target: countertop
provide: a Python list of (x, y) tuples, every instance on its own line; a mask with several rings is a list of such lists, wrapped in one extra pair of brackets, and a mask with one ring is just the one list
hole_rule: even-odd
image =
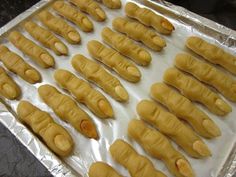
[[(45, 167), (13, 136), (11, 134), (0, 122), (0, 177), (47, 177), (51, 176)], [(201, 9), (198, 4), (192, 4), (186, 0), (169, 0), (173, 3), (184, 6), (189, 9), (201, 15), (211, 19), (233, 29), (236, 29), (236, 15), (235, 0), (228, 1), (224, 1), (220, 7), (217, 3), (215, 8), (206, 8)], [(40, 0), (1, 0), (0, 7), (0, 26), (2, 26), (19, 14), (39, 1)]]

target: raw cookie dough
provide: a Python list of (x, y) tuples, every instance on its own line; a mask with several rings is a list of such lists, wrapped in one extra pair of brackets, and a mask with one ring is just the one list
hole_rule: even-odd
[(89, 32), (93, 31), (93, 24), (86, 15), (85, 15), (75, 8), (67, 3), (63, 1), (59, 0), (52, 5), (53, 9), (57, 11), (60, 15), (64, 17), (68, 20), (74, 23), (81, 29), (85, 32)]
[(143, 149), (152, 156), (163, 161), (172, 174), (177, 177), (193, 177), (195, 176), (192, 168), (190, 164), (186, 158), (172, 146), (170, 142), (164, 135), (157, 131), (146, 126), (144, 122), (140, 120), (134, 119), (129, 122), (128, 129), (128, 135), (131, 137), (140, 144)]
[(125, 7), (125, 11), (127, 16), (135, 19), (147, 26), (153, 27), (155, 29), (159, 32), (163, 34), (167, 34), (167, 35), (171, 34), (174, 29), (174, 26), (165, 18), (161, 16), (146, 8), (142, 8), (135, 4), (136, 3), (128, 2)]
[(232, 111), (232, 107), (228, 104), (222, 99), (214, 92), (197, 80), (190, 76), (188, 76), (177, 69), (175, 68), (170, 68), (165, 71), (163, 78), (165, 82), (171, 85), (176, 88), (184, 95), (191, 100), (199, 102), (206, 106), (211, 112), (216, 114), (217, 115), (223, 116), (227, 114)]
[(206, 144), (188, 127), (172, 114), (166, 111), (162, 108), (152, 101), (146, 100), (141, 100), (143, 101), (139, 102), (136, 108), (138, 113), (141, 118), (158, 129), (160, 132), (169, 137), (174, 141), (181, 147), (183, 148), (183, 150), (191, 156), (195, 158), (202, 158), (207, 157), (211, 155), (211, 153)]
[(73, 145), (74, 145), (73, 141), (69, 133), (60, 125), (55, 122), (47, 112), (41, 110), (33, 105), (27, 101), (20, 101), (17, 108), (17, 114), (21, 121), (31, 128), (36, 135), (40, 136), (49, 148), (58, 155), (61, 156), (66, 156), (70, 155), (73, 149)]
[(56, 115), (66, 122), (70, 123), (74, 128), (85, 136), (89, 138), (99, 139), (98, 138), (98, 136), (96, 128), (93, 122), (87, 114), (87, 113), (82, 110), (71, 97), (68, 96), (59, 92), (56, 88), (50, 85), (43, 85), (38, 88), (38, 92), (41, 98), (48, 106), (52, 108)]
[(80, 8), (81, 11), (87, 13), (92, 16), (95, 20), (99, 22), (107, 20), (105, 19), (107, 18), (105, 13), (99, 5), (98, 3), (93, 0), (71, 0), (69, 1), (75, 5)]
[(136, 66), (121, 55), (116, 51), (111, 48), (106, 47), (106, 46), (99, 42), (95, 40), (93, 40), (88, 42), (87, 47), (90, 54), (93, 57), (107, 66), (113, 70), (123, 78), (131, 82), (137, 82), (140, 80), (141, 76), (141, 74), (139, 70)]
[(228, 99), (232, 101), (236, 102), (236, 81), (230, 76), (213, 66), (197, 59), (190, 55), (182, 53), (183, 54), (178, 54), (175, 58), (175, 66), (182, 70), (191, 74), (197, 78), (199, 80), (214, 87)]
[(203, 112), (188, 99), (172, 89), (165, 84), (161, 83), (156, 83), (151, 86), (150, 93), (153, 99), (161, 103), (167, 107), (170, 111), (178, 117), (184, 120), (190, 124), (198, 134), (206, 138), (212, 138), (217, 137), (221, 135), (221, 132), (219, 128), (208, 116), (208, 115)]
[(122, 34), (114, 31), (107, 27), (103, 28), (103, 29), (101, 34), (104, 41), (109, 45), (119, 52), (123, 55), (130, 58), (131, 59), (135, 62), (140, 65), (147, 66), (151, 61), (151, 56), (149, 52), (145, 49), (137, 44), (125, 35)]
[(43, 68), (47, 68), (55, 66), (54, 65), (54, 59), (46, 50), (39, 46), (35, 43), (20, 33), (16, 31), (12, 31), (8, 37), (8, 38), (13, 45), (27, 55), (39, 65)]
[(110, 152), (114, 160), (116, 161), (126, 168), (129, 172), (131, 176), (132, 177), (167, 177), (163, 173), (155, 169), (154, 165), (152, 163), (149, 159), (144, 156), (137, 153), (133, 147), (124, 141), (120, 139), (117, 139), (110, 147)]
[(148, 47), (156, 51), (161, 51), (166, 45), (166, 44), (165, 40), (158, 35), (151, 29), (145, 26), (138, 22), (127, 20), (126, 18), (118, 17), (112, 21), (113, 28), (119, 32), (126, 34), (129, 37), (137, 41), (140, 41)]
[(89, 177), (122, 177), (118, 172), (109, 165), (107, 163), (101, 162), (96, 162), (94, 163), (90, 166), (89, 171), (88, 173)]
[(75, 55), (72, 59), (71, 63), (74, 69), (80, 73), (84, 77), (88, 80), (96, 84), (100, 87), (107, 93), (111, 96), (118, 101), (123, 102), (127, 101), (129, 98), (128, 92), (126, 90), (122, 85), (118, 79), (109, 73), (101, 66), (97, 63), (93, 61), (88, 59), (82, 55)]
[(16, 74), (26, 81), (32, 84), (36, 83), (41, 81), (41, 76), (39, 72), (34, 68), (24, 61), (20, 56), (15, 53), (11, 51), (6, 47), (2, 45), (0, 45), (0, 59), (6, 68), (12, 72)]
[(27, 21), (24, 26), (26, 30), (34, 39), (38, 41), (43, 45), (48, 48), (49, 48), (54, 51), (55, 54), (58, 55), (67, 55), (68, 53), (68, 49), (66, 45), (52, 33), (48, 30), (38, 25), (35, 22), (31, 21)]
[(207, 60), (212, 63), (221, 65), (223, 67), (227, 70), (234, 74), (236, 74), (236, 56), (234, 56), (231, 54), (226, 52), (222, 49), (217, 46), (210, 43), (198, 37), (194, 36), (190, 37), (189, 37), (186, 42), (186, 46), (193, 51)]
[(98, 91), (92, 88), (89, 83), (77, 77), (72, 73), (66, 70), (60, 69), (59, 69), (54, 72), (54, 77), (57, 82), (60, 86), (68, 91), (74, 95), (77, 101), (78, 101), (85, 104), (94, 114), (101, 118), (108, 118), (113, 116), (113, 110), (108, 100)]
[(38, 18), (46, 27), (54, 32), (59, 35), (66, 39), (66, 41), (72, 44), (76, 44), (80, 43), (81, 39), (79, 32), (73, 27), (68, 24), (65, 20), (59, 17), (54, 16), (51, 12), (44, 10), (38, 14)]
[(18, 98), (20, 96), (21, 92), (20, 88), (12, 78), (8, 75), (4, 69), (0, 65), (0, 95), (8, 99), (12, 100)]

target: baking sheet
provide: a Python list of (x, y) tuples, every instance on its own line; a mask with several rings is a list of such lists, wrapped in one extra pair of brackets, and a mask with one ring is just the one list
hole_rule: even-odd
[[(75, 175), (81, 174), (83, 176), (87, 176), (86, 174), (91, 163), (97, 161), (106, 161), (124, 176), (129, 176), (128, 172), (124, 168), (113, 161), (108, 151), (110, 145), (118, 138), (124, 139), (134, 146), (138, 152), (149, 157), (157, 168), (162, 171), (168, 176), (172, 176), (162, 162), (150, 157), (141, 149), (139, 145), (127, 137), (127, 127), (129, 120), (138, 116), (135, 109), (137, 104), (140, 100), (149, 98), (149, 88), (155, 82), (161, 82), (164, 71), (169, 67), (173, 66), (173, 60), (176, 54), (184, 51), (193, 54), (183, 46), (187, 37), (191, 35), (196, 35), (200, 36), (208, 41), (216, 44), (235, 55), (236, 47), (236, 36), (234, 31), (228, 29), (216, 28), (213, 26), (215, 30), (210, 30), (211, 28), (204, 26), (204, 17), (200, 19), (184, 9), (181, 15), (174, 11), (177, 7), (163, 1), (156, 3), (152, 1), (136, 1), (149, 6), (153, 8), (157, 8), (167, 15), (169, 20), (173, 23), (176, 29), (171, 36), (163, 36), (167, 42), (167, 47), (161, 52), (154, 52), (148, 49), (152, 56), (153, 60), (149, 67), (142, 67), (138, 66), (142, 74), (142, 78), (140, 82), (136, 84), (130, 83), (122, 79), (115, 73), (106, 68), (120, 80), (129, 93), (131, 99), (126, 103), (120, 103), (114, 100), (95, 85), (94, 87), (103, 93), (114, 107), (115, 119), (102, 120), (93, 115), (85, 106), (79, 104), (90, 116), (97, 126), (100, 137), (99, 141), (87, 139), (79, 133), (71, 126), (60, 120), (53, 112), (39, 97), (37, 93), (37, 89), (40, 85), (49, 84), (56, 86), (62, 93), (69, 94), (58, 87), (52, 77), (55, 69), (41, 69), (5, 39), (4, 32), (8, 32), (8, 29), (12, 27), (20, 31), (27, 37), (38, 43), (19, 26), (15, 26), (20, 22), (26, 18), (32, 18), (31, 14), (39, 10), (51, 1), (47, 0), (43, 0), (25, 13), (25, 14), (1, 29), (1, 42), (15, 52), (22, 56), (26, 61), (39, 70), (43, 78), (43, 82), (33, 85), (29, 84), (12, 73), (8, 72), (21, 87), (22, 91), (22, 99), (30, 101), (39, 108), (50, 113), (54, 120), (65, 127), (71, 134), (75, 143), (75, 148), (72, 155), (64, 159), (60, 160), (50, 152), (23, 126), (14, 119), (10, 118), (10, 113), (1, 108), (0, 116), (5, 118), (0, 120), (6, 125), (37, 158), (42, 159), (44, 165), (48, 167), (52, 174), (59, 176), (68, 175), (72, 175), (69, 168), (73, 168)], [(204, 140), (212, 151), (213, 156), (207, 159), (199, 160), (188, 157), (183, 151), (176, 146), (187, 158), (190, 162), (195, 172), (197, 177), (210, 177), (232, 175), (235, 170), (229, 163), (234, 162), (235, 152), (231, 151), (234, 149), (236, 140), (236, 122), (234, 119), (236, 104), (230, 102), (234, 111), (224, 118), (219, 117), (212, 114), (203, 107), (198, 105), (202, 109), (211, 117), (222, 130), (222, 136), (213, 140)], [(119, 10), (111, 10), (101, 5), (106, 12), (108, 19), (104, 22), (100, 23), (93, 21), (95, 29), (94, 33), (85, 33), (79, 30), (83, 42), (79, 45), (69, 45), (66, 41), (61, 38), (67, 45), (70, 53), (68, 57), (62, 56), (58, 58), (52, 51), (47, 50), (55, 57), (56, 69), (61, 68), (69, 70), (75, 73), (78, 77), (82, 78), (79, 74), (75, 72), (70, 63), (72, 56), (79, 53), (91, 58), (86, 47), (87, 42), (94, 39), (102, 41), (100, 34), (103, 27), (107, 26), (112, 27), (111, 22), (116, 17), (125, 15), (123, 10), (126, 0), (122, 0), (123, 9)], [(3, 99), (12, 110), (15, 111), (19, 101), (11, 101)], [(208, 19), (205, 22), (208, 26), (212, 27)], [(69, 167), (64, 166), (64, 161)], [(189, 21), (183, 21), (185, 17)], [(213, 35), (215, 38), (208, 37)], [(182, 14), (184, 18), (180, 18)]]

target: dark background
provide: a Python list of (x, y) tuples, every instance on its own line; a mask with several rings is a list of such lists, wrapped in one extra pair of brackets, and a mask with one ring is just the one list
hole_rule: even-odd
[[(26, 148), (21, 145), (18, 141), (4, 126), (0, 124), (0, 177), (47, 177), (51, 176), (47, 170), (47, 169), (42, 166)], [(194, 12), (211, 19), (228, 27), (235, 30), (236, 28), (236, 0), (221, 1), (219, 0), (168, 0), (175, 4), (183, 6)], [(7, 22), (39, 1), (40, 0), (1, 0), (0, 5), (0, 27), (7, 23)]]
[(182, 6), (200, 15), (210, 19), (226, 26), (232, 29), (236, 30), (236, 0), (166, 0), (173, 3), (174, 4)]

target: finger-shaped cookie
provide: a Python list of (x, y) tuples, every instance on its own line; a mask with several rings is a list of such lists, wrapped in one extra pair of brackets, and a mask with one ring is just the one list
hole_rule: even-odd
[(67, 55), (68, 53), (68, 49), (66, 45), (52, 33), (48, 30), (38, 25), (35, 22), (31, 21), (27, 21), (24, 26), (26, 30), (34, 39), (38, 41), (43, 45), (48, 48), (49, 48), (54, 51), (55, 54), (58, 55)]
[(121, 55), (116, 51), (111, 48), (106, 47), (106, 46), (99, 42), (94, 40), (90, 41), (89, 41), (87, 45), (88, 50), (92, 57), (103, 63), (110, 68), (120, 75), (120, 76), (128, 81), (133, 82), (137, 82), (140, 80), (141, 76), (141, 74), (139, 70), (136, 66)]
[(5, 70), (0, 66), (0, 95), (1, 95), (6, 98), (12, 100), (18, 98), (20, 96), (21, 92), (20, 88), (11, 77), (7, 74)]
[(129, 37), (137, 41), (140, 41), (148, 47), (156, 51), (161, 51), (166, 45), (166, 43), (164, 39), (163, 39), (152, 30), (150, 28), (146, 27), (140, 23), (139, 22), (131, 21), (127, 20), (126, 18), (118, 17), (114, 19), (112, 23), (114, 29), (120, 32), (125, 34)]
[(152, 156), (163, 161), (172, 174), (177, 177), (193, 177), (195, 176), (190, 164), (186, 158), (172, 146), (170, 142), (164, 135), (157, 131), (146, 126), (144, 122), (140, 120), (134, 119), (129, 122), (128, 129), (128, 135), (131, 137), (141, 145), (144, 150)]
[(187, 54), (178, 54), (175, 59), (175, 66), (182, 70), (191, 74), (197, 78), (199, 80), (214, 87), (228, 99), (232, 101), (236, 102), (236, 81), (231, 77), (223, 72), (219, 70), (215, 67), (199, 60), (198, 60), (192, 56)]
[(49, 29), (53, 31), (55, 33), (61, 36), (66, 39), (69, 43), (73, 44), (77, 44), (80, 43), (81, 39), (80, 35), (76, 30), (75, 28), (71, 26), (63, 19), (59, 17), (54, 16), (53, 14), (48, 11), (45, 10), (41, 12), (38, 15), (39, 20)]
[(127, 92), (118, 79), (109, 73), (101, 66), (95, 62), (91, 60), (88, 59), (82, 55), (75, 55), (72, 59), (71, 63), (74, 69), (80, 73), (82, 75), (88, 80), (96, 84), (100, 87), (107, 93), (115, 99), (122, 102), (127, 101), (129, 98), (128, 92)]
[(179, 145), (186, 152), (191, 156), (196, 158), (200, 158), (207, 157), (211, 155), (211, 153), (206, 144), (189, 128), (184, 124), (176, 117), (172, 114), (166, 111), (162, 108), (152, 101), (146, 100), (142, 100), (142, 101), (138, 103), (137, 108), (136, 108), (138, 113), (141, 118), (149, 123), (155, 127), (162, 133), (168, 136), (169, 137)]
[(217, 46), (210, 43), (198, 37), (194, 36), (190, 37), (189, 37), (186, 42), (186, 46), (193, 51), (207, 60), (212, 63), (220, 65), (226, 69), (227, 70), (234, 74), (236, 74), (236, 56), (234, 56), (231, 54), (226, 52), (222, 49)]
[(89, 171), (88, 173), (89, 177), (122, 177), (118, 172), (109, 165), (103, 162), (96, 162), (94, 163), (90, 166)]
[(114, 31), (107, 27), (103, 28), (103, 29), (101, 34), (104, 41), (109, 45), (115, 49), (123, 55), (130, 58), (131, 59), (135, 62), (140, 65), (147, 66), (151, 61), (151, 56), (149, 52), (140, 46), (134, 43), (131, 39), (124, 35)]
[(121, 7), (121, 0), (102, 0), (102, 3), (107, 7), (111, 9), (120, 9)]
[(174, 26), (165, 18), (161, 16), (146, 8), (142, 8), (135, 4), (136, 3), (128, 2), (125, 7), (125, 9), (126, 15), (139, 21), (144, 24), (144, 25), (153, 27), (155, 29), (159, 32), (163, 34), (171, 34), (174, 29)]
[(32, 84), (36, 83), (41, 81), (41, 76), (39, 72), (34, 68), (24, 61), (20, 56), (15, 53), (11, 51), (6, 47), (2, 45), (0, 45), (0, 59), (3, 63), (6, 68), (12, 72), (16, 74), (26, 81)]
[(98, 91), (92, 88), (89, 83), (77, 77), (72, 73), (66, 70), (60, 69), (59, 69), (54, 72), (54, 77), (57, 82), (60, 86), (68, 91), (74, 95), (77, 101), (78, 101), (85, 104), (92, 112), (101, 118), (108, 118), (113, 116), (113, 110), (108, 100)]
[(93, 17), (96, 21), (100, 22), (105, 20), (106, 19), (106, 15), (105, 13), (99, 5), (98, 3), (93, 0), (71, 0), (69, 1), (75, 5), (80, 8), (80, 10), (86, 13), (87, 13)]
[(55, 122), (54, 121), (50, 115), (46, 112), (41, 110), (33, 105), (27, 101), (22, 101), (18, 104), (17, 111), (18, 117), (19, 117), (21, 121), (31, 128), (36, 135), (40, 136), (49, 148), (54, 152), (60, 156), (67, 156), (72, 152), (74, 143), (70, 135), (67, 131), (67, 130)]
[(215, 93), (200, 82), (190, 76), (188, 76), (177, 69), (173, 68), (168, 68), (165, 72), (163, 77), (165, 82), (171, 85), (176, 88), (184, 95), (191, 100), (199, 102), (206, 106), (210, 111), (218, 115), (219, 115), (223, 116), (232, 111), (232, 107), (228, 104)]
[(43, 85), (38, 88), (38, 92), (43, 101), (50, 107), (51, 107), (55, 114), (63, 120), (71, 124), (74, 128), (85, 136), (89, 138), (92, 138), (97, 139), (98, 137), (97, 131), (95, 126), (91, 119), (89, 117), (86, 112), (84, 112), (81, 108), (77, 106), (76, 102), (73, 99), (66, 95), (61, 93), (54, 87), (50, 85)]
[(20, 33), (16, 31), (12, 31), (8, 37), (8, 38), (13, 45), (27, 55), (39, 65), (44, 68), (54, 67), (54, 59), (46, 50), (39, 46), (35, 43)]
[(170, 111), (178, 117), (184, 120), (190, 124), (198, 134), (206, 138), (213, 138), (221, 135), (221, 132), (218, 126), (202, 111), (197, 107), (188, 99), (172, 89), (165, 84), (161, 83), (156, 83), (151, 86), (151, 95), (153, 99), (161, 103), (167, 107)]
[(53, 9), (57, 11), (60, 15), (64, 17), (68, 20), (74, 23), (78, 26), (85, 32), (89, 32), (93, 30), (93, 23), (82, 13), (72, 6), (68, 4), (61, 0), (59, 0), (55, 2), (52, 7), (53, 7)]
[(124, 141), (120, 139), (117, 139), (110, 147), (110, 152), (114, 160), (116, 161), (126, 168), (129, 172), (131, 176), (132, 177), (167, 177), (163, 173), (155, 169), (154, 165), (152, 163), (149, 159), (144, 156), (137, 153), (133, 147)]

